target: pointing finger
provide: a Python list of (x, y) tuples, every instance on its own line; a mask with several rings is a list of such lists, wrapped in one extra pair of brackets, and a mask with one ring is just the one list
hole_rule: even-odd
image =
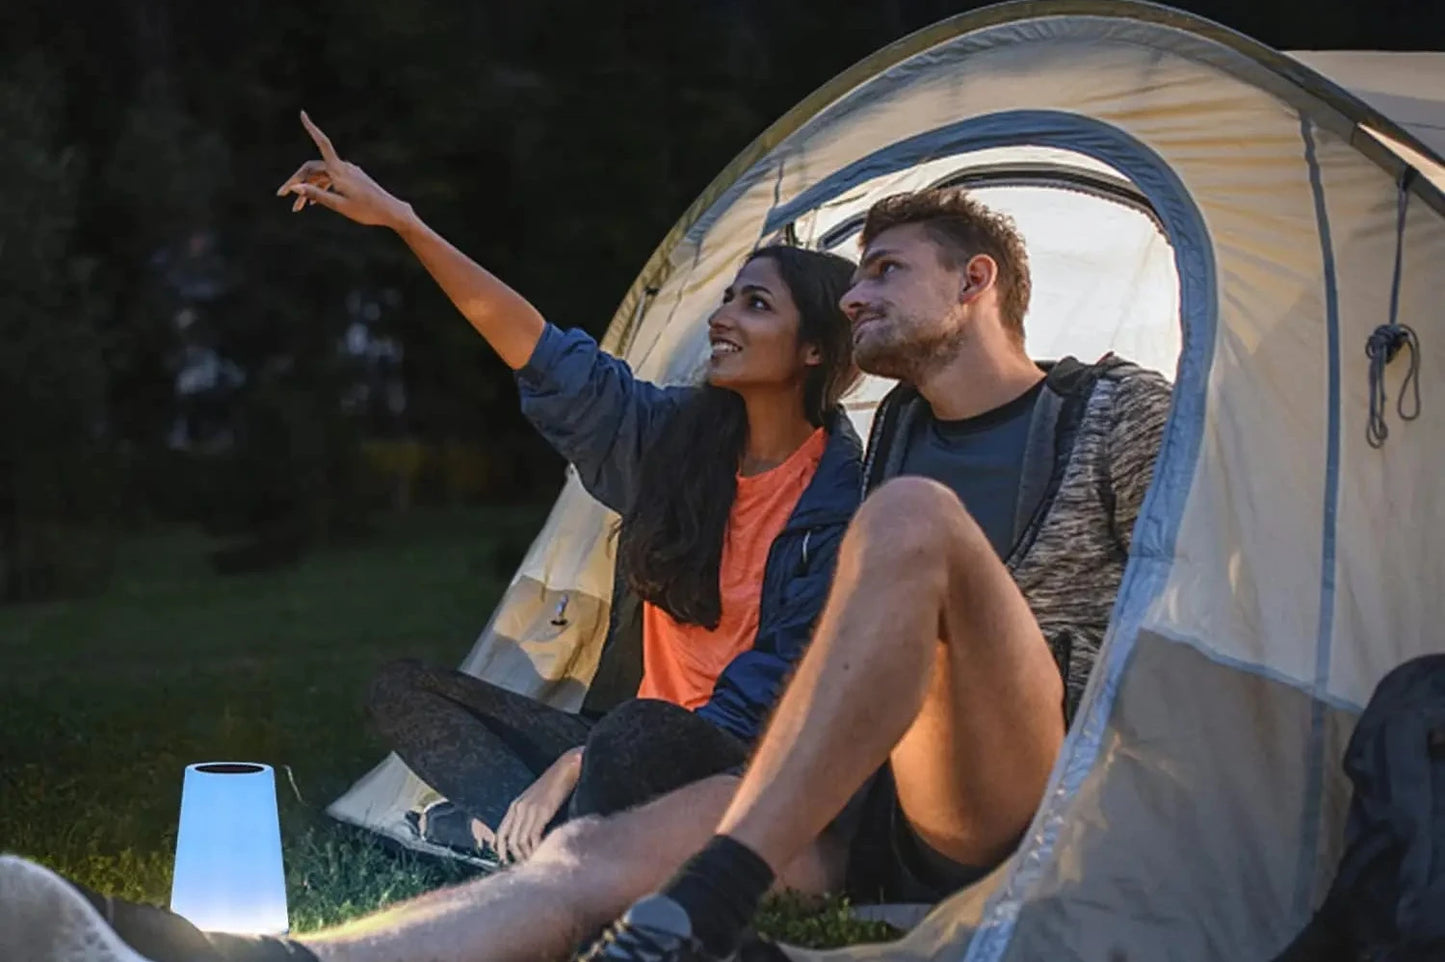
[(339, 163), (340, 159), (335, 150), (329, 138), (312, 121), (304, 110), (299, 114), (303, 124), (318, 148), (326, 164)]

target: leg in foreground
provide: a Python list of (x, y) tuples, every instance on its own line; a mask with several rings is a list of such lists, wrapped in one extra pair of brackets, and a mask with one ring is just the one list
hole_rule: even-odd
[[(202, 933), (178, 916), (153, 906), (126, 903), (81, 889), (39, 865), (11, 856), (0, 857), (0, 957), (50, 962), (397, 962), (501, 962), (566, 958), (583, 938), (595, 932), (637, 897), (655, 889), (708, 839), (739, 781), (727, 775), (708, 778), (644, 805), (606, 818), (592, 817), (572, 822), (548, 836), (532, 858), (513, 869), (441, 890), (332, 930), (291, 939), (263, 939)], [(808, 852), (786, 874), (787, 880), (803, 890), (822, 891), (828, 882)]]
[[(393, 962), (400, 958), (422, 962), (500, 962), (563, 959), (632, 901), (657, 887), (706, 841), (737, 787), (737, 777), (722, 775), (699, 781), (637, 808), (604, 818), (590, 817), (571, 822), (549, 835), (531, 858), (515, 868), (493, 876), (426, 895), (404, 905), (332, 931), (300, 940), (322, 962)], [(832, 880), (814, 849), (803, 850), (783, 874), (786, 884), (803, 891), (822, 892)]]
[(900, 806), (917, 837), (949, 859), (964, 865), (990, 866), (1009, 851), (1034, 814), (1064, 735), (1062, 682), (1054, 659), (1024, 599), (985, 536), (949, 489), (925, 479), (903, 478), (885, 485), (862, 507), (843, 545), (833, 592), (811, 645), (712, 841), (663, 890), (681, 908), (704, 956), (725, 957), (735, 949), (740, 932), (777, 870), (820, 833), (875, 771), (891, 760)]

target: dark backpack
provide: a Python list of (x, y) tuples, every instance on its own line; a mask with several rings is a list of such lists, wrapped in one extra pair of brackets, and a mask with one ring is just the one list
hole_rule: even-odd
[(1417, 658), (1394, 669), (1381, 681), (1358, 722), (1345, 755), (1344, 769), (1355, 787), (1346, 825), (1345, 851), (1326, 901), (1309, 926), (1275, 962), (1419, 962), (1445, 959), (1445, 654)]

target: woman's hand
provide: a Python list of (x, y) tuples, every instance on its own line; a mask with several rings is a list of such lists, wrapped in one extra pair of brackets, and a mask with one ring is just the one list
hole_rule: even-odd
[(398, 229), (412, 213), (410, 206), (391, 195), (356, 165), (341, 159), (327, 136), (301, 111), (301, 121), (320, 151), (321, 159), (306, 162), (277, 190), (277, 196), (296, 195), (292, 210), (299, 211), (309, 203), (316, 203), (329, 208), (360, 224)]
[(277, 191), (278, 196), (295, 195), (293, 213), (312, 203), (321, 204), (360, 224), (389, 227), (398, 233), (457, 308), (514, 371), (523, 367), (531, 358), (547, 324), (532, 305), (424, 224), (408, 204), (392, 196), (356, 165), (342, 160), (325, 134), (315, 126), (303, 110), (300, 119), (321, 153), (321, 159), (304, 163)]
[(541, 841), (544, 831), (577, 783), (580, 773), (583, 750), (579, 747), (566, 752), (512, 803), (496, 831), (493, 846), (502, 861), (520, 862), (529, 857)]

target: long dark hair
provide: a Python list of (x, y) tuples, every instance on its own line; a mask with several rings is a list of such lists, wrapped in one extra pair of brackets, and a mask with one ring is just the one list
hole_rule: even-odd
[[(747, 415), (742, 398), (736, 392), (708, 385), (670, 419), (656, 444), (645, 454), (637, 497), (622, 520), (618, 549), (623, 576), (638, 597), (659, 607), (678, 621), (715, 629), (721, 618), (719, 575), (724, 537), (736, 490), (736, 474), (748, 437)], [(853, 362), (850, 324), (838, 305), (849, 286), (855, 265), (839, 256), (792, 247), (770, 246), (754, 251), (748, 262), (764, 256), (773, 261), (800, 314), (798, 342), (816, 346), (822, 361), (807, 371), (803, 399), (806, 418), (816, 426), (824, 426), (827, 416), (859, 374)]]

